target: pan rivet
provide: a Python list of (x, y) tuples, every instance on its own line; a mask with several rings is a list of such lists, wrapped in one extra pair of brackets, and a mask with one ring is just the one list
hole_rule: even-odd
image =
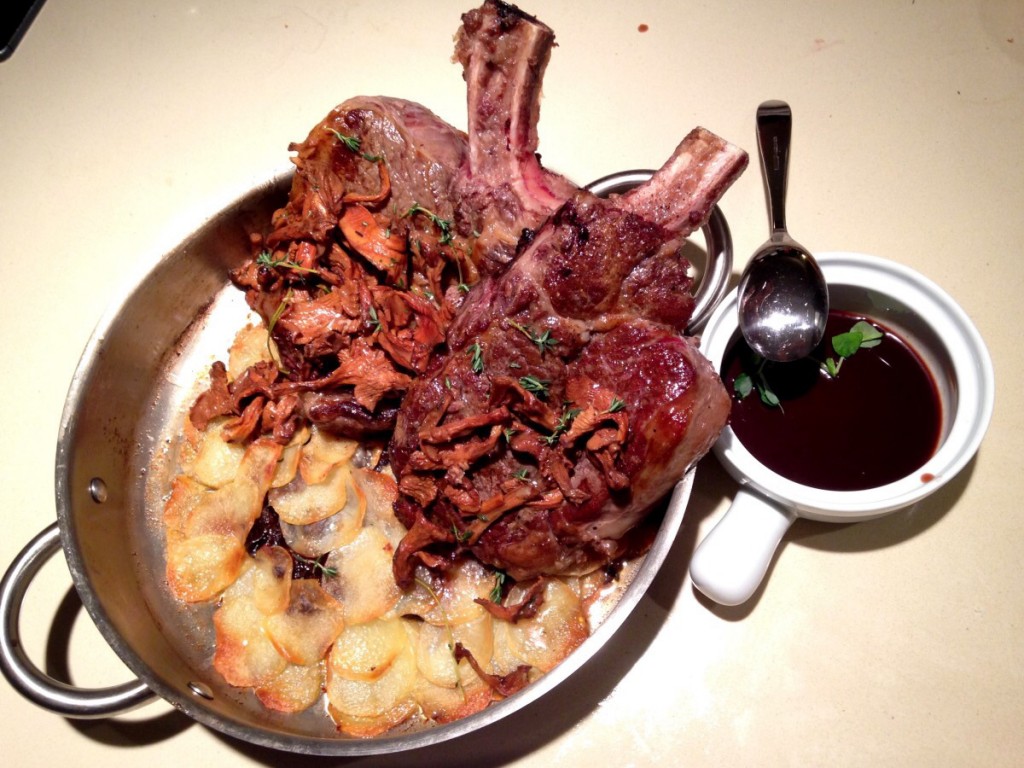
[(214, 697), (212, 691), (205, 683), (191, 681), (186, 685), (193, 693), (202, 698), (213, 701)]
[(108, 495), (108, 490), (104, 481), (100, 478), (93, 478), (90, 482), (88, 488), (89, 493), (94, 502), (99, 503), (103, 503), (107, 501)]

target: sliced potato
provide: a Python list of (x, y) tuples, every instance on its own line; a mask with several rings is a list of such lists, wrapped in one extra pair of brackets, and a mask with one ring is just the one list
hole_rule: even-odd
[(366, 508), (366, 498), (361, 489), (351, 483), (351, 471), (347, 467), (338, 465), (337, 471), (345, 477), (345, 501), (343, 507), (329, 517), (306, 524), (295, 525), (285, 521), (281, 521), (281, 530), (286, 541), (293, 550), (307, 558), (315, 558), (344, 546), (353, 541), (362, 529)]
[(359, 445), (357, 441), (334, 436), (313, 426), (309, 441), (304, 445), (298, 471), (307, 484), (315, 485), (323, 482), (334, 467), (339, 464), (349, 464)]
[(397, 499), (397, 484), (390, 472), (380, 472), (365, 468), (352, 468), (352, 477), (356, 488), (362, 491), (366, 499), (366, 511), (364, 521), (364, 526), (376, 528), (383, 533), (391, 544), (393, 548), (397, 547), (407, 530), (396, 517), (394, 511), (394, 504)]
[(489, 665), (493, 649), (493, 621), (490, 614), (484, 613), (476, 619), (449, 627), (432, 625), (426, 622), (420, 623), (415, 646), (417, 666), (423, 678), (434, 685), (454, 689), (476, 675), (468, 660), (456, 663), (454, 653), (455, 644), (459, 643), (472, 653), (476, 661), (486, 670)]
[(242, 544), (236, 536), (217, 533), (210, 533), (188, 538), (179, 535), (168, 535), (166, 577), (171, 593), (179, 599), (189, 603), (202, 602), (213, 599), (236, 580), (246, 556)]
[(393, 547), (382, 531), (375, 527), (363, 527), (351, 543), (333, 551), (326, 562), (327, 567), (334, 571), (334, 575), (324, 581), (324, 588), (341, 603), (346, 623), (361, 624), (383, 616), (397, 604), (403, 593), (395, 582), (392, 570)]
[(286, 610), (290, 600), (292, 580), (292, 557), (285, 548), (274, 546), (266, 546), (257, 551), (251, 562), (251, 571), (247, 569), (246, 580), (234, 592), (240, 595), (243, 590), (248, 590), (248, 597), (265, 616)]
[(306, 666), (322, 660), (344, 626), (341, 606), (313, 579), (292, 580), (288, 605), (284, 611), (269, 616), (266, 622), (266, 629), (271, 641), (283, 657), (291, 663)]
[(452, 688), (435, 685), (422, 676), (418, 679), (413, 695), (425, 717), (439, 723), (448, 723), (466, 717), (487, 707), (494, 698), (491, 688), (470, 668), (468, 673), (462, 675), (461, 686)]
[(307, 482), (300, 471), (290, 483), (279, 488), (272, 489), (269, 494), (269, 501), (283, 522), (295, 525), (308, 525), (327, 518), (341, 510), (347, 503), (350, 471), (347, 465), (339, 464), (332, 467), (322, 481), (315, 483)]
[(220, 605), (213, 617), (216, 636), (216, 646), (213, 662), (214, 667), (230, 685), (241, 687), (262, 687), (286, 669), (287, 663), (274, 646), (264, 628), (266, 616), (259, 608), (253, 592), (259, 566), (251, 559), (238, 580), (225, 591)]
[(390, 719), (393, 712), (398, 714), (398, 722), (405, 719), (416, 708), (412, 694), (418, 677), (415, 659), (411, 646), (407, 643), (392, 659), (383, 673), (372, 679), (355, 679), (338, 674), (338, 664), (328, 662), (326, 691), (332, 710), (344, 716), (359, 718), (378, 718), (385, 715)]
[(328, 659), (328, 672), (338, 677), (356, 681), (371, 682), (383, 676), (400, 655), (408, 653), (415, 663), (412, 653), (411, 639), (404, 620), (395, 618), (376, 620), (365, 624), (347, 625), (333, 644)]
[[(435, 579), (425, 604), (428, 609), (420, 615), (425, 621), (438, 626), (459, 624), (479, 618), (486, 610), (474, 601), (478, 598), (488, 599), (495, 582), (494, 573), (475, 560), (467, 558), (459, 562), (456, 567), (442, 578)], [(418, 579), (416, 585), (412, 591), (425, 590), (423, 581)]]
[(272, 360), (268, 347), (268, 333), (265, 325), (249, 323), (236, 334), (234, 341), (229, 350), (227, 367), (228, 379), (235, 380), (251, 366), (259, 362)]
[(242, 542), (259, 513), (261, 503), (258, 488), (242, 479), (207, 492), (200, 497), (183, 522), (182, 532), (189, 538), (213, 533), (232, 536)]
[(246, 448), (244, 444), (228, 442), (223, 439), (221, 426), (227, 421), (222, 418), (211, 421), (206, 430), (200, 433), (197, 451), (188, 469), (189, 475), (210, 488), (219, 488), (233, 481), (238, 473)]
[(310, 429), (305, 426), (297, 430), (291, 441), (284, 448), (280, 459), (276, 467), (271, 483), (271, 488), (277, 488), (287, 485), (295, 478), (301, 457), (303, 447), (310, 437)]
[[(521, 661), (547, 673), (584, 641), (589, 633), (587, 621), (578, 596), (569, 586), (557, 579), (548, 579), (545, 585), (543, 603), (534, 617), (521, 620), (507, 627), (508, 648)], [(509, 600), (513, 602), (521, 598), (516, 591), (523, 588), (516, 586), (510, 593)]]
[(332, 706), (328, 697), (328, 711), (340, 731), (347, 735), (360, 738), (370, 738), (382, 735), (398, 725), (404, 722), (418, 712), (418, 707), (415, 701), (410, 698), (401, 701), (386, 712), (378, 716), (360, 717), (343, 712)]
[(323, 661), (309, 666), (290, 664), (279, 674), (263, 685), (255, 689), (256, 696), (264, 706), (275, 711), (293, 713), (307, 709), (318, 701), (323, 692), (325, 676)]
[(163, 511), (163, 520), (166, 531), (182, 533), (185, 522), (198, 504), (204, 494), (208, 493), (207, 487), (188, 475), (178, 475), (172, 482), (172, 489)]

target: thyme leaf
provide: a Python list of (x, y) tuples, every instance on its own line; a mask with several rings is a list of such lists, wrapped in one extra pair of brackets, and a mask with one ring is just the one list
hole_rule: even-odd
[(411, 217), (417, 214), (423, 214), (438, 228), (441, 233), (440, 245), (447, 245), (453, 242), (453, 221), (442, 218), (432, 211), (415, 202), (403, 215), (405, 217)]
[(304, 267), (292, 260), (286, 258), (274, 259), (272, 254), (269, 250), (265, 250), (256, 256), (256, 264), (270, 268), (283, 267), (296, 271), (315, 274), (319, 274), (316, 269)]
[(508, 320), (509, 324), (514, 328), (522, 333), (533, 343), (537, 346), (541, 354), (554, 348), (558, 340), (551, 336), (551, 330), (546, 328), (542, 334), (538, 334), (531, 329), (513, 320)]
[(362, 151), (361, 144), (361, 139), (357, 136), (350, 136), (342, 133), (332, 128), (328, 128), (342, 144), (350, 151), (361, 156), (361, 157), (369, 162), (376, 163), (383, 160), (383, 156), (379, 155), (375, 155)]
[(482, 355), (482, 347), (479, 342), (474, 342), (467, 350), (467, 354), (469, 354), (471, 358), (471, 367), (474, 372), (478, 374), (483, 372), (484, 366)]
[(526, 390), (536, 394), (541, 397), (547, 394), (550, 383), (539, 379), (531, 375), (519, 378), (519, 384)]

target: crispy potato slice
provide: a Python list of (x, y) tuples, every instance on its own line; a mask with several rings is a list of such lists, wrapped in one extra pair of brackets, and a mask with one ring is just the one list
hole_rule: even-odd
[(385, 615), (397, 604), (402, 595), (402, 591), (395, 582), (392, 570), (393, 547), (383, 532), (375, 527), (363, 527), (351, 543), (331, 552), (326, 564), (336, 574), (324, 580), (324, 588), (341, 603), (346, 623), (362, 624)]
[(415, 646), (417, 666), (424, 679), (437, 686), (453, 689), (476, 675), (467, 660), (456, 663), (454, 655), (455, 643), (460, 643), (471, 652), (482, 668), (487, 669), (493, 652), (493, 621), (490, 614), (484, 613), (476, 619), (449, 627), (437, 626), (424, 622), (419, 624)]
[(213, 619), (216, 636), (216, 647), (212, 665), (230, 685), (241, 687), (262, 687), (285, 670), (287, 663), (274, 646), (264, 628), (266, 615), (259, 607), (255, 595), (259, 572), (264, 566), (257, 559), (248, 561), (241, 575), (224, 593), (220, 607), (215, 611)]
[(417, 615), (432, 624), (439, 626), (459, 624), (476, 619), (484, 613), (485, 609), (475, 602), (476, 598), (488, 599), (495, 582), (494, 573), (475, 560), (467, 558), (459, 562), (447, 575), (431, 575), (423, 569), (417, 569), (415, 586), (404, 594), (397, 609), (401, 615)]
[(169, 533), (166, 554), (166, 576), (169, 588), (175, 597), (189, 603), (203, 602), (214, 598), (236, 580), (246, 556), (242, 543), (236, 536), (216, 533), (211, 533), (189, 538)]
[(366, 511), (364, 521), (364, 526), (375, 528), (382, 532), (391, 544), (394, 549), (408, 531), (396, 517), (394, 511), (394, 504), (397, 499), (397, 484), (390, 470), (380, 472), (365, 468), (352, 468), (352, 477), (356, 488), (364, 493), (366, 500)]
[(190, 513), (183, 527), (184, 534), (189, 537), (209, 533), (231, 533), (243, 541), (254, 521), (258, 518), (278, 460), (283, 447), (270, 440), (260, 438), (251, 443), (245, 450), (233, 480), (202, 496)]
[(292, 713), (303, 711), (317, 702), (322, 694), (325, 679), (324, 662), (307, 666), (290, 664), (278, 675), (262, 686), (255, 689), (255, 693), (260, 702), (269, 709), (281, 712)]
[(292, 664), (307, 666), (316, 663), (324, 658), (330, 647), (344, 627), (341, 605), (313, 579), (300, 579), (291, 581), (290, 598), (284, 611), (269, 616), (265, 626), (271, 641), (283, 657)]
[(250, 483), (240, 480), (206, 492), (191, 509), (181, 529), (187, 539), (213, 533), (233, 537), (242, 542), (259, 512), (254, 513), (261, 504), (260, 490)]
[(252, 580), (250, 585), (241, 585), (238, 591), (248, 588), (250, 598), (260, 612), (267, 616), (287, 610), (290, 600), (292, 580), (292, 557), (285, 548), (274, 546), (266, 546), (256, 552), (251, 562), (252, 570), (246, 577)]
[(396, 618), (374, 620), (365, 624), (347, 625), (335, 641), (328, 658), (328, 673), (346, 679), (371, 683), (383, 676), (398, 657), (404, 653), (412, 654), (411, 639), (404, 620)]
[(413, 693), (413, 697), (419, 705), (425, 717), (442, 724), (451, 722), (466, 717), (487, 707), (494, 698), (491, 688), (483, 682), (473, 669), (468, 667), (468, 673), (462, 675), (461, 686), (452, 688), (435, 685), (423, 677), (419, 678)]
[(183, 532), (185, 522), (199, 503), (204, 494), (208, 493), (207, 487), (188, 475), (183, 474), (173, 478), (171, 491), (163, 511), (163, 520), (166, 531), (178, 533)]
[[(579, 598), (571, 588), (558, 579), (549, 579), (545, 582), (543, 603), (534, 617), (507, 626), (508, 647), (512, 654), (525, 663), (547, 673), (552, 669), (587, 638), (589, 629)], [(510, 593), (509, 601), (514, 602), (522, 597), (516, 593), (523, 588), (516, 585)]]
[(309, 440), (304, 446), (299, 466), (299, 473), (308, 484), (313, 485), (323, 482), (334, 466), (340, 464), (349, 464), (359, 445), (357, 441), (334, 436), (314, 426)]
[(329, 517), (306, 524), (295, 525), (282, 520), (280, 527), (285, 540), (294, 551), (306, 557), (315, 558), (344, 546), (353, 541), (362, 529), (366, 508), (366, 497), (360, 488), (352, 484), (351, 473), (348, 467), (339, 465), (336, 470), (345, 477), (345, 501), (343, 507)]
[(390, 720), (393, 712), (399, 714), (398, 722), (406, 718), (416, 708), (412, 695), (418, 676), (414, 653), (407, 640), (405, 646), (391, 659), (383, 673), (372, 679), (355, 679), (338, 674), (339, 667), (332, 658), (328, 663), (326, 690), (331, 709), (340, 715), (358, 718), (377, 718), (384, 716)]
[(395, 705), (392, 709), (379, 716), (371, 717), (360, 717), (345, 713), (332, 706), (328, 698), (328, 711), (340, 731), (346, 735), (361, 738), (370, 738), (382, 735), (417, 713), (418, 707), (413, 699), (404, 700)]
[(244, 373), (247, 368), (259, 362), (272, 360), (268, 347), (268, 331), (264, 325), (249, 323), (237, 333), (228, 353), (227, 373), (230, 380), (236, 379)]
[(225, 423), (225, 419), (221, 418), (210, 422), (206, 430), (202, 433), (196, 454), (188, 469), (190, 475), (208, 487), (219, 488), (233, 481), (239, 470), (246, 448), (244, 444), (227, 442), (223, 439), (221, 426)]
[(344, 508), (347, 502), (350, 471), (347, 465), (339, 464), (333, 466), (321, 482), (313, 484), (307, 482), (300, 471), (290, 483), (282, 487), (270, 490), (269, 501), (279, 516), (282, 522), (294, 525), (308, 525), (329, 517)]
[(310, 430), (306, 425), (297, 430), (291, 441), (284, 448), (280, 459), (276, 467), (271, 483), (271, 488), (277, 488), (285, 486), (295, 478), (301, 457), (303, 447), (310, 437)]

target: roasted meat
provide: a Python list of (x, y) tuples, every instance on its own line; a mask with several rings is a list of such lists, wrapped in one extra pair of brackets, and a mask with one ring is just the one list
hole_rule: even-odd
[(395, 557), (396, 578), (407, 586), (418, 563), (443, 566), (467, 551), (516, 578), (585, 571), (624, 554), (624, 535), (709, 447), (724, 423), (729, 398), (694, 342), (682, 335), (692, 310), (690, 267), (679, 251), (682, 239), (706, 220), (714, 204), (746, 164), (745, 154), (703, 129), (694, 130), (648, 184), (614, 200), (599, 200), (541, 165), (537, 152), (540, 85), (555, 40), (551, 28), (508, 4), (490, 0), (463, 15), (455, 46), (467, 86), (469, 133), (457, 130), (419, 104), (387, 97), (357, 97), (342, 103), (292, 149), (296, 171), (287, 204), (274, 214), (268, 233), (252, 235), (252, 259), (231, 275), (265, 323), (269, 356), (230, 381), (223, 366), (213, 368), (210, 388), (197, 400), (190, 416), (197, 425), (227, 415), (226, 438), (241, 442), (264, 434), (285, 445), (306, 421), (345, 437), (386, 439), (400, 489), (397, 511), (410, 530)]
[(389, 97), (355, 97), (338, 106), (299, 143), (291, 145), (296, 171), (287, 204), (274, 215), (270, 233), (253, 238), (253, 259), (231, 275), (270, 332), (278, 375), (256, 405), (220, 387), (219, 397), (207, 396), (193, 415), (202, 422), (219, 415), (247, 418), (235, 433), (245, 440), (261, 425), (275, 423), (274, 435), (285, 437), (281, 416), (259, 411), (285, 396), (291, 398), (289, 411), (338, 434), (357, 438), (387, 434), (393, 427), (397, 406), (413, 377), (424, 371), (434, 350), (443, 343), (447, 325), (470, 285), (506, 266), (523, 231), (538, 227), (576, 188), (567, 180), (542, 168), (536, 153), (541, 78), (555, 40), (551, 29), (511, 6), (491, 0), (464, 15), (455, 46), (467, 84), (470, 134), (459, 131), (419, 104)]
[(645, 185), (613, 201), (578, 192), (524, 244), (507, 271), (474, 287), (448, 331), (447, 349), (411, 387), (400, 408), (391, 447), (391, 462), (399, 482), (398, 515), (411, 530), (396, 554), (395, 571), (399, 583), (408, 583), (418, 562), (434, 566), (464, 549), (519, 580), (539, 575), (585, 572), (622, 555), (623, 537), (713, 443), (728, 418), (729, 398), (712, 366), (682, 334), (692, 309), (688, 265), (680, 252), (681, 239), (705, 220), (717, 199), (746, 166), (746, 154), (703, 129), (696, 129), (680, 144), (670, 161)]

